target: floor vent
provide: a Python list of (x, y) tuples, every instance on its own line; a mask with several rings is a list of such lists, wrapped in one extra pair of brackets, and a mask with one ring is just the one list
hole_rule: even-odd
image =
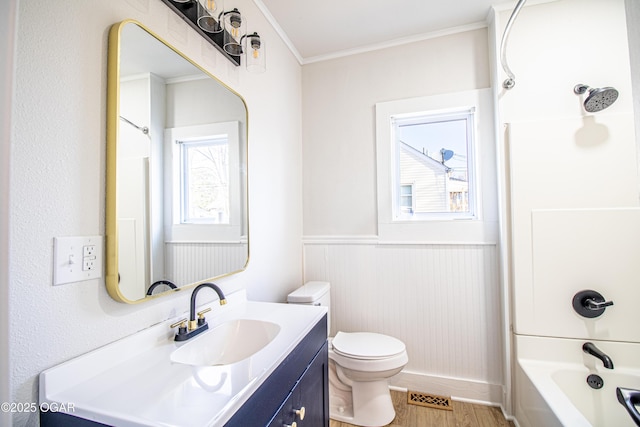
[(433, 408), (447, 410), (453, 410), (451, 400), (449, 397), (427, 394), (418, 392), (408, 391), (408, 403), (421, 406)]

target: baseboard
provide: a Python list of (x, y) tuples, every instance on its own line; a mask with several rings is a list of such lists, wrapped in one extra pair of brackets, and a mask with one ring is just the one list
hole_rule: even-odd
[(412, 390), (427, 393), (448, 396), (455, 400), (464, 401), (492, 406), (498, 406), (502, 408), (502, 398), (503, 386), (500, 384), (492, 384), (485, 382), (465, 379), (436, 376), (420, 373), (403, 371), (390, 379), (390, 386), (397, 390)]

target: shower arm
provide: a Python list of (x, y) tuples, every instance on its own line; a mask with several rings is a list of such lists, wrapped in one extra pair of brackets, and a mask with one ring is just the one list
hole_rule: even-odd
[(149, 128), (145, 126), (143, 127), (137, 125), (122, 116), (120, 116), (120, 119), (125, 122), (137, 129), (141, 131), (143, 134), (148, 135), (149, 133)]
[(525, 0), (519, 0), (513, 11), (505, 28), (503, 36), (501, 42), (501, 52), (500, 57), (502, 66), (504, 70), (508, 77), (503, 83), (502, 87), (508, 90), (515, 86), (515, 76), (509, 67), (507, 62), (506, 53), (508, 37), (512, 26), (515, 20), (521, 9), (527, 1)]

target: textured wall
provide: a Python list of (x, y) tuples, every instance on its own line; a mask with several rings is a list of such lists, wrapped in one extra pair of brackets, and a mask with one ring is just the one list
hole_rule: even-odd
[[(188, 310), (188, 294), (166, 297), (146, 304), (129, 306), (115, 302), (108, 296), (102, 279), (52, 287), (52, 242), (54, 236), (104, 235), (106, 120), (107, 39), (110, 26), (124, 19), (137, 19), (185, 53), (244, 96), (249, 108), (251, 253), (252, 258), (246, 273), (221, 281), (226, 292), (245, 287), (252, 298), (267, 300), (284, 300), (287, 291), (302, 281), (301, 221), (300, 66), (250, 0), (240, 1), (240, 8), (254, 29), (264, 37), (269, 48), (268, 71), (255, 76), (233, 66), (158, 0), (117, 0), (106, 2), (75, 0), (60, 2), (32, 0), (20, 2), (12, 144), (11, 167), (10, 219), (11, 223), (9, 309), (12, 370), (10, 380), (14, 402), (37, 402), (38, 372)], [(17, 414), (15, 425), (37, 425), (36, 415)]]
[[(0, 56), (3, 60), (0, 66), (0, 142), (0, 185), (0, 379), (0, 402), (9, 402), (11, 398), (11, 390), (10, 383), (6, 380), (9, 376), (9, 290), (9, 208), (10, 168), (11, 112), (14, 72), (14, 56), (16, 29), (17, 0), (11, 0), (0, 3)], [(11, 425), (11, 414), (7, 412), (0, 412), (0, 425)]]

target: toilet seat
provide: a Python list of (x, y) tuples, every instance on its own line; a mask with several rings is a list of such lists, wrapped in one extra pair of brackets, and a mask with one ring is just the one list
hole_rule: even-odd
[(403, 342), (393, 337), (377, 333), (361, 332), (350, 333), (342, 332), (338, 332), (331, 342), (334, 352), (345, 357), (353, 358), (361, 360), (377, 360), (381, 359), (392, 358), (405, 352), (406, 348)]
[(371, 373), (376, 372), (381, 373), (400, 369), (408, 363), (408, 357), (404, 343), (392, 337), (380, 334), (359, 332), (355, 333), (338, 332), (334, 338), (330, 340), (329, 358), (342, 367), (351, 370)]

